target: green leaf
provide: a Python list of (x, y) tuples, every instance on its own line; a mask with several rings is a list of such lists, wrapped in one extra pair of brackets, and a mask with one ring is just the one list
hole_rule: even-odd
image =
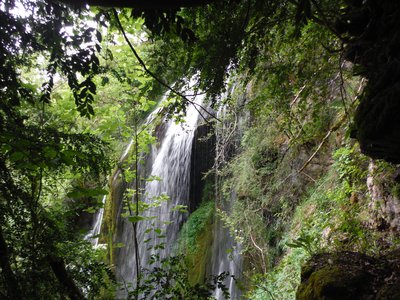
[(10, 157), (11, 160), (15, 162), (16, 162), (24, 158), (24, 153), (22, 152), (14, 152)]
[(4, 153), (5, 153), (11, 150), (12, 148), (9, 144), (5, 144), (1, 146), (1, 152)]
[(101, 85), (103, 85), (103, 86), (107, 84), (109, 82), (109, 78), (106, 76), (102, 76), (101, 81)]
[(172, 207), (172, 211), (178, 211), (184, 213), (188, 212), (187, 207), (186, 205), (176, 205), (173, 209)]
[(57, 155), (57, 151), (52, 147), (51, 147), (48, 146), (43, 149), (44, 153), (44, 156), (49, 159), (52, 159), (56, 157)]
[(96, 207), (89, 207), (89, 208), (82, 210), (89, 213), (94, 213), (98, 210), (97, 209)]
[(68, 149), (61, 152), (61, 160), (67, 165), (73, 165), (74, 163), (74, 158), (76, 155), (76, 151)]
[(93, 105), (87, 105), (87, 108), (90, 115), (94, 116), (95, 114), (94, 110), (92, 106)]
[(125, 244), (121, 243), (115, 243), (114, 245), (113, 243), (113, 248), (120, 248), (125, 247)]
[(128, 217), (128, 221), (133, 222), (131, 223), (136, 223), (140, 221), (145, 220), (145, 217), (138, 215), (136, 216), (132, 216)]
[(96, 37), (99, 43), (103, 42), (102, 41), (102, 36), (100, 32), (101, 31), (96, 30)]
[(154, 245), (154, 250), (158, 250), (159, 249), (164, 250), (165, 248), (164, 244), (159, 244), (155, 246)]

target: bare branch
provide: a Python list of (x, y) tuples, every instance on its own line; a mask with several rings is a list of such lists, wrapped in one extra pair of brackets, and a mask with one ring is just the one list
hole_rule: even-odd
[(299, 173), (301, 173), (309, 164), (314, 158), (317, 154), (328, 139), (332, 133), (338, 129), (346, 119), (348, 115), (344, 114), (344, 116), (340, 119), (338, 123), (334, 124), (336, 125), (332, 127), (325, 136), (314, 152), (310, 157), (304, 164), (298, 172)]
[(144, 62), (140, 57), (137, 52), (128, 38), (124, 29), (119, 19), (117, 11), (113, 8), (113, 12), (116, 20), (118, 24), (120, 30), (123, 35), (125, 40), (136, 58), (147, 74), (148, 74), (163, 86), (176, 95), (180, 97), (186, 102), (192, 105), (200, 115), (206, 122), (209, 122), (203, 115), (199, 108), (205, 112), (208, 115), (214, 119), (220, 122), (220, 121), (215, 115), (211, 113), (201, 105), (187, 98), (185, 95), (178, 91), (173, 88), (165, 82), (156, 76), (153, 72), (148, 69)]
[(249, 234), (252, 244), (253, 242), (254, 247), (260, 251), (262, 260), (263, 268), (264, 273), (266, 273), (267, 269), (266, 271), (266, 264), (265, 260), (264, 253), (263, 249), (259, 246), (257, 245), (251, 233)]
[(292, 107), (298, 100), (300, 96), (300, 95), (304, 89), (305, 89), (306, 85), (303, 85), (300, 89), (298, 93), (296, 95), (292, 102), (290, 103), (290, 107)]
[[(331, 134), (340, 128), (340, 127), (348, 117), (348, 115), (345, 111), (345, 113), (341, 119), (330, 129), (321, 142), (317, 148), (307, 161), (304, 164), (298, 172), (299, 173), (303, 172), (303, 171), (314, 158), (316, 155), (320, 150)], [(350, 105), (351, 106), (354, 104), (359, 97), (359, 93), (360, 94), (365, 83), (365, 78), (361, 79), (359, 87), (355, 96), (353, 100)]]

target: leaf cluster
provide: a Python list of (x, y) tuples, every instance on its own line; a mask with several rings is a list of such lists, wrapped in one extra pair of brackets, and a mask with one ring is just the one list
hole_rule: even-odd
[(143, 275), (137, 288), (129, 292), (129, 299), (178, 299), (209, 299), (215, 289), (221, 289), (225, 299), (230, 299), (228, 289), (224, 284), (224, 280), (230, 275), (225, 272), (215, 276), (212, 276), (206, 283), (202, 284), (191, 285), (188, 280), (188, 270), (184, 263), (184, 259), (180, 256), (172, 256), (165, 258), (161, 258), (157, 255), (153, 255), (150, 259), (150, 268), (143, 270)]
[[(96, 88), (92, 78), (99, 72), (99, 60), (95, 54), (100, 48), (101, 35), (86, 22), (90, 17), (88, 11), (72, 9), (53, 1), (1, 1), (0, 6), (0, 63), (2, 67), (0, 74), (0, 208), (0, 235), (1, 269), (0, 284), (1, 296), (7, 299), (52, 299), (61, 297), (82, 298), (82, 289), (86, 289), (89, 294), (97, 290), (93, 287), (102, 280), (103, 275), (84, 279), (77, 276), (80, 264), (98, 274), (106, 274), (104, 265), (98, 264), (86, 242), (79, 241), (82, 237), (75, 232), (76, 226), (72, 221), (76, 218), (76, 208), (63, 204), (68, 188), (59, 185), (71, 184), (70, 177), (99, 184), (110, 168), (110, 162), (107, 157), (107, 144), (89, 133), (74, 133), (62, 130), (55, 124), (45, 123), (51, 113), (46, 111), (52, 101), (51, 96), (60, 75), (65, 77), (81, 116), (91, 117), (94, 113), (92, 105)], [(21, 75), (22, 71), (37, 67), (41, 61), (43, 77), (39, 80), (31, 78), (31, 84)], [(71, 255), (73, 251), (78, 251), (82, 256)], [(59, 251), (60, 247), (69, 250)]]

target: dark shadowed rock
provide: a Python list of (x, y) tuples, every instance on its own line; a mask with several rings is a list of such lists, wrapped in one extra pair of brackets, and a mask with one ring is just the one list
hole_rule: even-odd
[(362, 300), (377, 299), (400, 299), (400, 292), (398, 288), (400, 281), (400, 260), (399, 251), (390, 254), (384, 257), (374, 258), (361, 253), (351, 252), (340, 252), (332, 254), (327, 253), (315, 255), (303, 268), (301, 278), (301, 284), (297, 292), (296, 298), (300, 300), (335, 300), (358, 299)]
[(347, 0), (343, 12), (336, 25), (336, 29), (345, 43), (345, 57), (354, 63), (356, 73), (367, 79), (367, 84), (362, 95), (360, 104), (357, 109), (354, 120), (354, 126), (352, 136), (358, 139), (362, 151), (370, 157), (381, 159), (394, 163), (400, 163), (400, 123), (399, 119), (400, 109), (400, 36), (399, 32), (400, 22), (400, 1), (384, 0), (379, 1), (369, 0), (361, 1)]
[(194, 134), (192, 148), (192, 156), (190, 170), (190, 187), (189, 196), (190, 202), (189, 207), (189, 211), (192, 212), (198, 207), (202, 199), (202, 194), (205, 184), (205, 180), (203, 180), (204, 174), (211, 169), (214, 163), (215, 155), (215, 137), (212, 126), (209, 124), (204, 124), (197, 127)]

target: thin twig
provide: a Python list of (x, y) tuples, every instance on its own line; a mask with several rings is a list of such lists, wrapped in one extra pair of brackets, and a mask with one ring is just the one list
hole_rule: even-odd
[(116, 20), (118, 24), (120, 30), (124, 37), (124, 38), (131, 50), (134, 55), (147, 74), (148, 74), (164, 87), (165, 87), (173, 93), (180, 97), (186, 102), (193, 105), (196, 110), (200, 115), (207, 123), (209, 122), (203, 115), (199, 109), (200, 108), (208, 115), (214, 119), (218, 121), (220, 121), (215, 115), (211, 113), (201, 105), (189, 99), (183, 94), (180, 92), (176, 90), (159, 78), (151, 71), (148, 69), (144, 62), (140, 57), (127, 36), (125, 31), (121, 23), (117, 12), (116, 9), (112, 9)]
[(345, 114), (338, 123), (329, 130), (317, 148), (307, 161), (304, 164), (298, 172), (299, 173), (300, 173), (305, 169), (318, 153), (322, 147), (328, 139), (332, 133), (338, 129), (346, 119), (347, 117), (347, 115)]
[(291, 107), (296, 103), (300, 96), (300, 95), (304, 89), (305, 89), (306, 85), (303, 85), (300, 89), (298, 93), (296, 95), (292, 102), (290, 103), (290, 107)]
[(319, 13), (322, 19), (322, 20), (313, 15), (311, 19), (315, 21), (317, 24), (320, 23), (328, 28), (339, 40), (343, 41), (343, 39), (342, 37), (336, 29), (332, 26), (332, 22), (328, 20), (323, 10), (319, 5), (317, 1), (313, 0), (311, 0), (312, 4), (314, 4), (317, 13)]
[(315, 183), (318, 182), (308, 174), (303, 171), (301, 172), (308, 178)]
[(266, 264), (265, 260), (264, 253), (263, 249), (257, 245), (251, 233), (250, 234), (249, 233), (250, 237), (250, 238), (254, 246), (260, 251), (263, 265), (263, 270), (265, 274), (266, 272)]
[[(230, 142), (231, 139), (233, 135), (236, 131), (238, 122), (238, 116), (235, 110), (231, 110), (234, 115), (234, 122), (231, 127), (232, 128), (227, 128), (227, 130), (231, 129), (225, 138), (221, 138), (222, 141), (219, 145), (220, 150), (216, 152), (216, 157), (214, 161), (214, 164), (213, 169), (215, 169), (217, 174), (218, 170), (218, 166), (219, 168), (225, 161), (225, 156), (224, 158), (225, 151)], [(224, 128), (222, 128), (222, 131), (224, 131)]]
[[(349, 116), (345, 113), (341, 119), (330, 129), (321, 142), (317, 148), (307, 161), (304, 164), (298, 172), (299, 173), (303, 172), (303, 171), (314, 158), (325, 143), (331, 134), (340, 128), (340, 127), (347, 118)], [(350, 104), (350, 108), (354, 104), (359, 97), (361, 91), (365, 81), (364, 77), (361, 81), (358, 89), (356, 95), (353, 100)]]

